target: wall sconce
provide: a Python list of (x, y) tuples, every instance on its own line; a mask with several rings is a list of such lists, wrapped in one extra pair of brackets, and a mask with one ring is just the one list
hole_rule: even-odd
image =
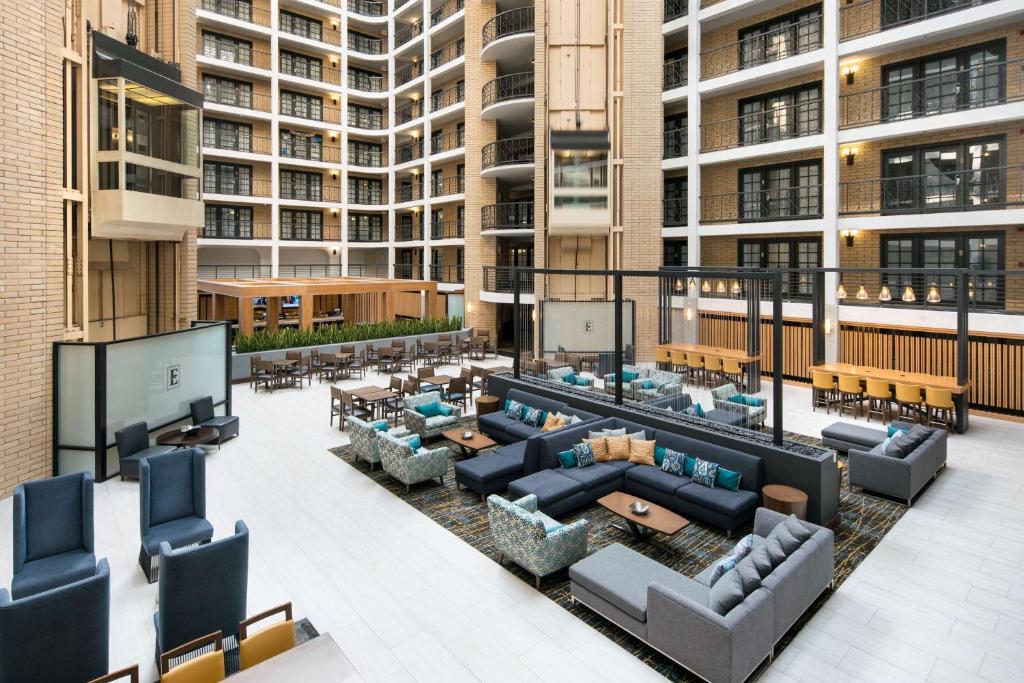
[(836, 289), (836, 296), (837, 300), (841, 301), (847, 299), (847, 292), (844, 285), (841, 282)]
[(332, 169), (331, 174), (332, 179), (337, 179), (338, 177), (338, 172), (333, 170)]
[(891, 291), (888, 285), (883, 284), (881, 288), (878, 296), (878, 300), (883, 303), (892, 301), (892, 296)]
[(860, 285), (856, 294), (856, 299), (863, 301), (869, 298), (867, 291), (864, 285)]
[(689, 307), (688, 306), (685, 310), (685, 317), (687, 321), (692, 321), (694, 317), (694, 315), (693, 308)]
[(119, 129), (115, 127), (111, 129), (111, 139), (115, 142), (119, 140), (120, 136)]
[(471, 302), (467, 302), (465, 307), (467, 313), (472, 313), (473, 309), (473, 303)]
[(846, 78), (846, 85), (853, 85), (855, 80), (855, 74), (857, 70), (857, 66), (853, 63), (842, 68), (841, 72)]
[(853, 146), (847, 147), (842, 151), (842, 153), (846, 160), (846, 164), (849, 166), (853, 166), (855, 162), (855, 157), (857, 152), (857, 148)]
[(740, 284), (738, 280), (735, 280), (732, 286), (731, 293), (737, 296), (741, 294), (741, 288)]
[(847, 248), (848, 247), (854, 247), (854, 238), (857, 233), (857, 230), (845, 230), (840, 232), (841, 236), (845, 238)]
[(333, 248), (332, 249), (332, 256), (337, 256), (338, 252), (337, 249)]
[(833, 328), (832, 320), (829, 318), (825, 318), (824, 323), (824, 334), (828, 335), (832, 334)]
[(533, 322), (537, 322), (537, 313), (535, 308), (531, 312), (531, 318)]
[(677, 278), (677, 279), (674, 286), (675, 290), (682, 290), (683, 286), (683, 282), (681, 278)]
[(334, 140), (335, 142), (337, 138), (336, 133), (332, 132), (330, 135), (329, 139), (333, 142)]
[(331, 210), (331, 214), (334, 216), (337, 216), (339, 212), (340, 211), (336, 208), (332, 208)]
[(697, 286), (695, 278), (691, 277), (689, 280), (688, 285), (688, 290), (695, 290)]

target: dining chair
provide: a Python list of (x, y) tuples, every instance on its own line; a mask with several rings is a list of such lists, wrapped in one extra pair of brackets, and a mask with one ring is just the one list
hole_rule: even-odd
[(261, 384), (272, 393), (278, 383), (278, 377), (275, 367), (271, 361), (266, 361), (262, 360), (256, 362), (257, 374), (256, 379), (255, 390), (257, 393)]
[(438, 342), (430, 341), (423, 341), (423, 351), (421, 354), (421, 359), (424, 365), (433, 366), (440, 364), (440, 355)]
[(425, 367), (417, 370), (416, 375), (420, 381), (419, 390), (420, 392), (437, 391), (442, 387), (431, 383), (422, 382), (425, 378), (432, 377), (437, 375), (437, 368), (431, 367)]
[(360, 379), (364, 379), (366, 370), (365, 348), (358, 353), (352, 356), (348, 361), (347, 368), (349, 377), (351, 377), (353, 373), (358, 373)]
[[(373, 419), (373, 411), (371, 407), (357, 403), (354, 396), (349, 392), (342, 391), (342, 413), (341, 417), (351, 416), (368, 421)], [(343, 432), (345, 428), (345, 422), (342, 418), (340, 428)]]
[(481, 384), (481, 395), (489, 395), (489, 378), (492, 373), (491, 369), (479, 367), (479, 373)]
[[(218, 631), (191, 641), (161, 654), (160, 659), (160, 683), (216, 683), (225, 679), (225, 663), (222, 634)], [(172, 667), (171, 661), (210, 647), (215, 648), (211, 651), (188, 659)]]
[(930, 426), (936, 424), (944, 427), (947, 431), (951, 431), (955, 423), (955, 406), (950, 389), (945, 389), (925, 387), (926, 425)]
[(671, 354), (669, 350), (664, 348), (656, 347), (655, 350), (655, 360), (657, 369), (666, 370), (671, 370)]
[(255, 354), (250, 357), (250, 372), (249, 385), (251, 389), (256, 385), (258, 373), (258, 363), (262, 361), (262, 356), (259, 354)]
[(812, 370), (812, 412), (819, 406), (826, 406), (826, 413), (830, 415), (830, 409), (836, 399), (836, 390), (835, 379), (832, 373), (822, 371)]
[(868, 402), (867, 420), (870, 422), (873, 415), (878, 415), (884, 425), (888, 421), (892, 408), (893, 395), (888, 381), (876, 379), (866, 379), (866, 395)]
[(721, 372), (726, 381), (732, 382), (743, 392), (746, 387), (745, 373), (742, 364), (736, 359), (722, 357), (722, 368)]
[[(292, 610), (292, 604), (288, 602), (255, 615), (239, 623), (239, 661), (241, 670), (247, 669), (288, 650), (295, 646), (295, 631)], [(250, 629), (254, 624), (279, 614), (284, 615), (284, 620), (250, 633)]]
[(897, 407), (897, 416), (901, 418), (906, 416), (915, 422), (920, 423), (924, 414), (924, 403), (922, 399), (922, 389), (920, 385), (914, 384), (895, 383), (895, 395)]
[(406, 350), (399, 350), (393, 364), (399, 371), (406, 370), (409, 372), (413, 372), (415, 365), (414, 358), (411, 352)]
[(705, 387), (714, 387), (723, 379), (723, 362), (721, 356), (706, 355), (704, 358), (704, 383)]
[(475, 377), (474, 370), (471, 368), (462, 367), (460, 370), (460, 377), (466, 380), (470, 396), (470, 402), (473, 402), (473, 392), (482, 390), (482, 383)]
[(139, 666), (137, 663), (132, 665), (93, 679), (88, 683), (139, 683), (140, 679)]
[(847, 408), (852, 406), (855, 420), (861, 412), (864, 399), (864, 393), (859, 376), (847, 374), (839, 374), (838, 379), (839, 402), (838, 406), (840, 418), (844, 415)]
[(367, 363), (372, 366), (377, 366), (378, 372), (380, 368), (379, 363), (379, 358), (380, 358), (378, 349), (373, 344), (367, 344), (366, 349), (367, 353), (366, 357)]
[(484, 360), (486, 356), (486, 340), (481, 337), (474, 337), (470, 342), (470, 349), (469, 356), (471, 360)]
[(441, 392), (444, 401), (448, 403), (461, 405), (464, 412), (466, 409), (469, 392), (466, 379), (460, 376), (451, 379), (446, 390)]
[(670, 360), (671, 370), (678, 372), (687, 372), (686, 354), (684, 351), (672, 350), (670, 353)]
[(323, 366), (323, 362), (319, 348), (313, 348), (311, 351), (309, 363), (309, 379), (310, 385), (313, 376), (315, 375), (319, 377)]
[(702, 355), (697, 353), (686, 352), (686, 363), (687, 375), (692, 383), (699, 384), (702, 382), (704, 370), (704, 360)]
[(336, 381), (337, 377), (338, 360), (335, 353), (324, 352), (320, 356), (319, 380), (322, 384), (325, 378), (330, 382)]
[(287, 351), (285, 356), (286, 360), (295, 360), (295, 364), (284, 369), (284, 374), (288, 379), (290, 384), (294, 385), (297, 382), (300, 389), (303, 388), (303, 379), (308, 380), (309, 371), (308, 362), (308, 357), (304, 357), (300, 351)]
[(329, 424), (333, 426), (333, 420), (335, 416), (339, 416), (339, 428), (343, 430), (342, 404), (343, 400), (342, 390), (338, 387), (333, 385), (330, 388), (330, 419)]
[(413, 396), (419, 394), (419, 379), (413, 376), (410, 376), (403, 381), (403, 388), (402, 392), (404, 397)]

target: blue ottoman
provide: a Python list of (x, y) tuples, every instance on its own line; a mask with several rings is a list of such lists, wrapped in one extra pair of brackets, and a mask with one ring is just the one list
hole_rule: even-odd
[(516, 500), (527, 495), (533, 494), (537, 496), (538, 508), (542, 511), (549, 509), (564, 500), (584, 491), (583, 484), (562, 474), (556, 469), (544, 469), (511, 482), (508, 486), (510, 500)]
[(485, 502), (488, 495), (505, 490), (511, 481), (519, 478), (522, 474), (524, 457), (527, 445), (525, 440), (502, 447), (493, 451), (454, 463), (456, 486), (464, 486), (480, 495)]

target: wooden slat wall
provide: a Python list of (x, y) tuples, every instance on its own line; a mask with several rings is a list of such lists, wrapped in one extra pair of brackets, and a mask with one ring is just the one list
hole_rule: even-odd
[[(811, 353), (812, 345), (810, 321), (795, 319), (783, 319), (783, 376), (787, 379), (809, 381), (809, 373), (807, 369), (811, 362)], [(742, 349), (746, 348), (747, 325), (745, 316), (735, 314), (707, 313), (701, 312), (700, 317), (699, 343), (710, 345)], [(772, 349), (772, 318), (762, 316), (761, 323), (762, 374), (771, 374), (774, 370), (774, 359)]]

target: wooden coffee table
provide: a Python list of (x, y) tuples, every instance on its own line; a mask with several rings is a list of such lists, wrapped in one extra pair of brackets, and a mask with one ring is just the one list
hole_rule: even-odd
[[(667, 552), (671, 552), (670, 548), (656, 541), (653, 537), (656, 533), (671, 537), (689, 525), (689, 521), (673, 512), (658, 505), (632, 495), (617, 491), (604, 496), (598, 500), (599, 504), (623, 519), (629, 527), (614, 525), (614, 527), (630, 534), (639, 539), (646, 540)], [(638, 502), (649, 506), (648, 513), (639, 515), (629, 509), (629, 504)]]
[(171, 430), (158, 435), (156, 440), (158, 444), (176, 446), (180, 448), (187, 448), (210, 443), (216, 441), (219, 435), (219, 431), (212, 427), (200, 427), (198, 431), (191, 433), (181, 432), (180, 429)]
[[(471, 457), (476, 455), (480, 450), (497, 445), (495, 441), (484, 435), (474, 430), (468, 430), (462, 428), (445, 431), (442, 436), (453, 443), (459, 446), (464, 457)], [(464, 439), (463, 434), (468, 431), (472, 431), (472, 437), (469, 439)]]

